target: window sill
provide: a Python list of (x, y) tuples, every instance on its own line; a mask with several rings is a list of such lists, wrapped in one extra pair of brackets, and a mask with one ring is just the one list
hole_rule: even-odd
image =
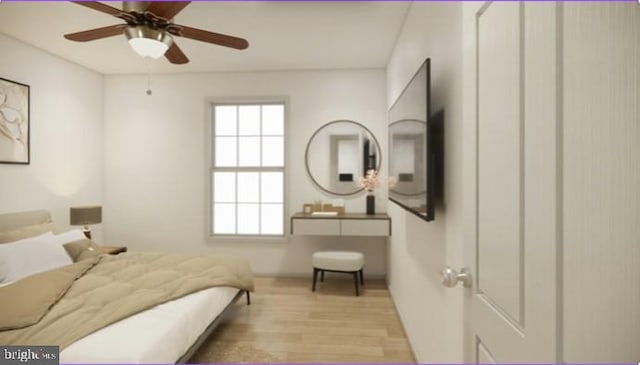
[(235, 235), (208, 235), (206, 238), (207, 242), (212, 243), (225, 243), (242, 244), (265, 243), (287, 243), (291, 240), (289, 236), (272, 236), (250, 235), (245, 235), (241, 236)]

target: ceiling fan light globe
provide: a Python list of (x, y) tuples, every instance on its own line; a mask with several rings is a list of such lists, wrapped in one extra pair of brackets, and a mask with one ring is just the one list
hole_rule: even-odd
[(143, 57), (148, 57), (156, 59), (162, 57), (173, 43), (173, 37), (168, 33), (163, 31), (155, 30), (145, 26), (135, 26), (126, 28), (125, 33), (131, 46), (136, 53)]
[(168, 47), (165, 43), (154, 40), (142, 38), (135, 38), (128, 41), (130, 45), (136, 53), (143, 57), (148, 57), (156, 59), (160, 58), (164, 55), (168, 48)]

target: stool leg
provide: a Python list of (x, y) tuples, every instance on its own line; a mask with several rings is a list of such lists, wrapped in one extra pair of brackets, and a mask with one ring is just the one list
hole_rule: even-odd
[(358, 275), (358, 271), (354, 271), (356, 272), (353, 272), (353, 276), (355, 285), (356, 296), (359, 296), (359, 290)]
[(248, 291), (246, 291), (246, 295), (247, 305), (251, 305), (250, 294), (250, 292)]
[(360, 269), (359, 273), (360, 279), (360, 285), (362, 286), (364, 285), (363, 276), (363, 269)]
[(325, 271), (323, 270), (321, 270), (320, 273), (321, 276), (320, 279), (321, 282), (324, 282), (324, 275)]
[(315, 291), (316, 287), (316, 283), (318, 271), (318, 269), (314, 268), (313, 274), (313, 278), (312, 291), (316, 292)]

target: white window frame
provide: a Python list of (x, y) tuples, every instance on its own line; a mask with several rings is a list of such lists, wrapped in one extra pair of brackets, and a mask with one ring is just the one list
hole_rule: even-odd
[[(206, 151), (207, 155), (206, 162), (207, 179), (206, 220), (205, 224), (206, 236), (210, 242), (221, 241), (244, 240), (250, 239), (252, 243), (258, 240), (272, 242), (287, 242), (289, 237), (289, 226), (288, 191), (287, 187), (289, 158), (288, 149), (288, 134), (289, 130), (288, 126), (289, 102), (287, 97), (243, 97), (239, 98), (216, 98), (207, 101), (206, 142)], [(213, 171), (237, 171), (238, 172), (249, 171), (283, 171), (283, 235), (246, 234), (213, 234), (213, 194), (214, 188)], [(215, 107), (222, 105), (273, 105), (280, 104), (284, 106), (284, 167), (222, 167), (215, 168)]]

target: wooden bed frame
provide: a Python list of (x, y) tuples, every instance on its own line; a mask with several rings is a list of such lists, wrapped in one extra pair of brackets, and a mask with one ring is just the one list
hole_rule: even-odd
[[(26, 226), (52, 222), (50, 212), (46, 210), (39, 210), (35, 211), (28, 211), (24, 212), (0, 214), (0, 232), (16, 229)], [(240, 290), (220, 314), (215, 318), (182, 356), (176, 360), (176, 364), (187, 363), (193, 356), (212, 333), (232, 310), (233, 307), (242, 296), (246, 294), (247, 305), (250, 305), (250, 292), (245, 290)]]

